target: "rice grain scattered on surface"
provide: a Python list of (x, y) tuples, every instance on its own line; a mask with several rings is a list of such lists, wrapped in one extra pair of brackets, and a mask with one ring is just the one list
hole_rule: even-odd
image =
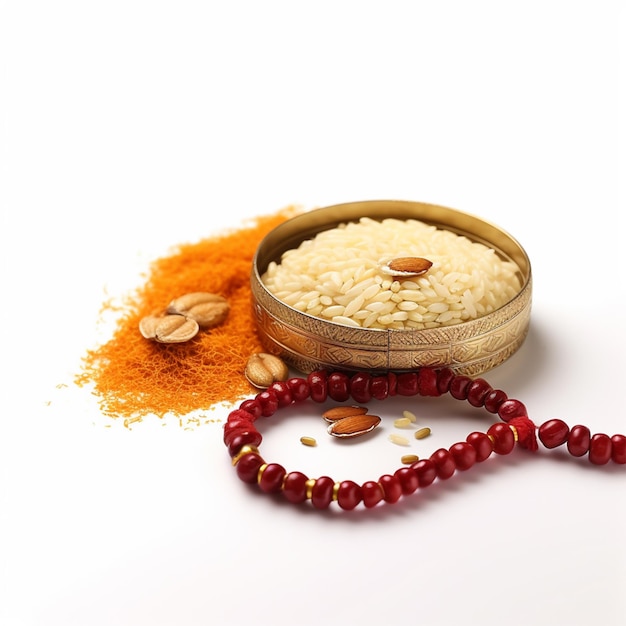
[(406, 437), (393, 433), (388, 436), (389, 441), (397, 445), (405, 446), (409, 446), (409, 441)]

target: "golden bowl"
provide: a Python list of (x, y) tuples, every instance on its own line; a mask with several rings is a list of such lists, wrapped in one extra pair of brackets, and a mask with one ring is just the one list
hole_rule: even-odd
[[(319, 369), (355, 371), (408, 371), (423, 367), (451, 367), (456, 373), (476, 376), (502, 363), (518, 350), (527, 335), (530, 320), (532, 279), (530, 261), (524, 249), (512, 236), (493, 224), (474, 216), (451, 208), (418, 202), (391, 200), (376, 200), (346, 203), (317, 209), (297, 215), (272, 230), (261, 242), (254, 257), (251, 279), (253, 310), (264, 349), (279, 356), (297, 370), (304, 373)], [(282, 254), (322, 231), (334, 228), (343, 223), (358, 221), (362, 216), (378, 220), (385, 218), (414, 219), (457, 233), (491, 248), (505, 260), (514, 262), (519, 267), (521, 288), (515, 297), (495, 311), (478, 318), (450, 326), (416, 330), (355, 328), (312, 316), (280, 301), (263, 284), (262, 277), (271, 261), (279, 262)]]

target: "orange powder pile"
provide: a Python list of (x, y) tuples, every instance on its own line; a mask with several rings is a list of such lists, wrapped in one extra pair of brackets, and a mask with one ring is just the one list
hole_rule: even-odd
[[(292, 206), (275, 214), (258, 217), (244, 227), (193, 243), (177, 246), (170, 256), (158, 259), (151, 264), (145, 284), (123, 304), (124, 314), (118, 319), (112, 339), (86, 354), (76, 382), (79, 386), (91, 385), (99, 400), (101, 411), (107, 416), (124, 418), (125, 424), (140, 421), (142, 417), (152, 414), (162, 418), (169, 414), (180, 417), (197, 410), (209, 409), (217, 403), (232, 403), (250, 394), (252, 389), (243, 374), (248, 357), (254, 352), (262, 350), (252, 313), (250, 279), (253, 257), (260, 242), (269, 231), (296, 213)], [(148, 315), (163, 311), (174, 297), (197, 291), (211, 292), (225, 297), (231, 306), (228, 316), (223, 324), (201, 332), (189, 342), (177, 344), (162, 344), (143, 338), (138, 329), (140, 320)], [(104, 303), (103, 313), (113, 309), (113, 305)]]

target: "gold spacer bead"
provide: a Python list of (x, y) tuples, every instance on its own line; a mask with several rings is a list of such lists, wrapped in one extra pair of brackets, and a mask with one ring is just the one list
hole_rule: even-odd
[(316, 482), (316, 479), (308, 479), (305, 484), (306, 488), (306, 498), (311, 500), (312, 496), (312, 491), (314, 486)]
[(514, 441), (517, 442), (519, 441), (518, 431), (514, 425), (508, 424), (509, 428), (512, 430), (514, 437)]
[(487, 435), (492, 444), (496, 443), (495, 442), (495, 437), (489, 434)]
[(258, 453), (258, 447), (251, 445), (244, 445), (241, 449), (232, 459), (232, 466), (236, 466), (240, 459), (244, 456), (251, 453)]
[(268, 464), (267, 463), (263, 463), (259, 468), (257, 475), (257, 483), (260, 483), (263, 473), (268, 466)]
[(338, 497), (338, 493), (341, 483), (339, 482), (335, 482), (333, 487), (332, 500), (333, 501), (337, 501)]

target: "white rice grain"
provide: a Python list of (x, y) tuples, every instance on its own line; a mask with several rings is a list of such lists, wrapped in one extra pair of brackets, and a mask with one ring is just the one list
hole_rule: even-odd
[[(363, 218), (322, 232), (283, 254), (279, 262), (270, 262), (262, 278), (266, 287), (274, 296), (288, 305), (312, 315), (353, 327), (402, 329), (431, 328), (456, 324), (482, 316), (502, 306), (516, 295), (521, 287), (518, 268), (514, 263), (500, 258), (492, 249), (451, 232), (414, 220)], [(429, 259), (433, 264), (428, 273), (422, 276), (394, 280), (380, 271), (380, 262), (403, 256), (417, 256)]]

